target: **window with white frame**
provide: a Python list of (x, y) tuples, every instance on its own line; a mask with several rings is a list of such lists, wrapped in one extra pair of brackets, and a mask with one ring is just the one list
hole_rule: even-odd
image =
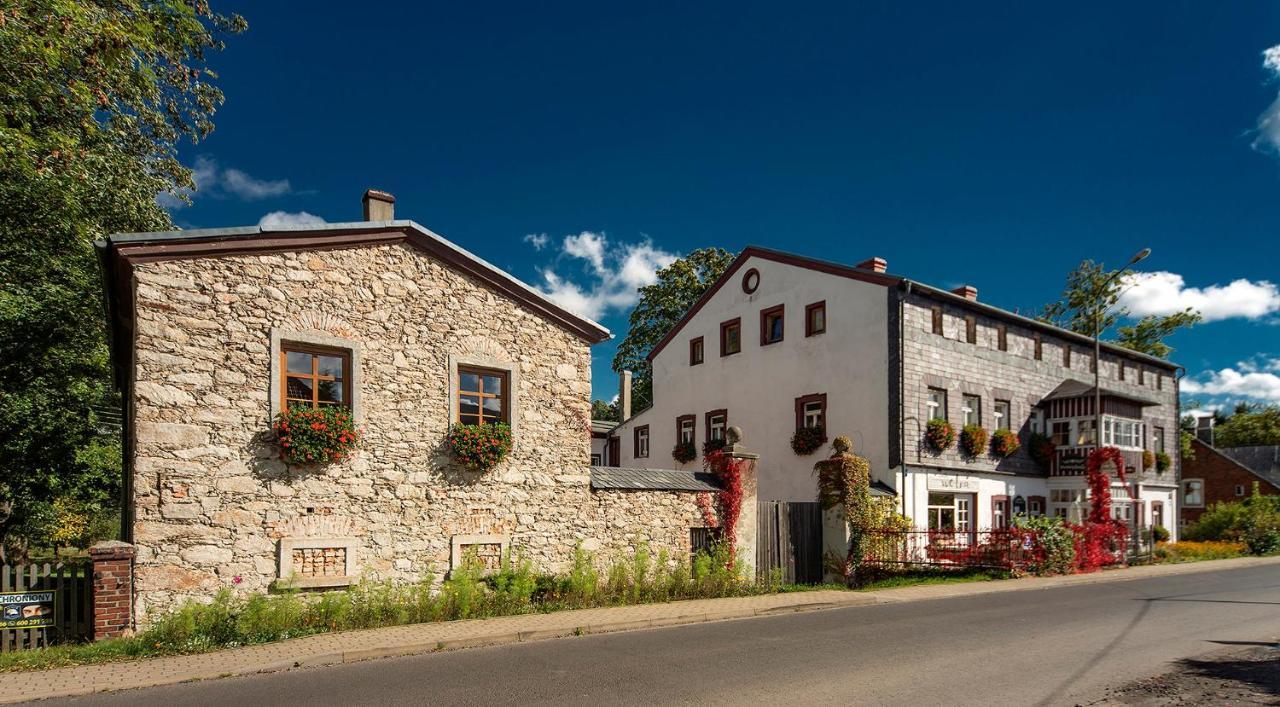
[(1009, 401), (997, 400), (994, 404), (993, 411), (995, 418), (995, 428), (1007, 430), (1011, 429), (1011, 405)]
[(946, 390), (938, 388), (929, 388), (927, 403), (929, 419), (947, 420), (947, 395)]
[(1120, 418), (1106, 417), (1103, 421), (1103, 444), (1114, 446), (1124, 449), (1138, 450), (1142, 449), (1143, 431), (1143, 424), (1139, 421)]
[(803, 412), (803, 426), (807, 428), (818, 428), (824, 426), (823, 415), (824, 404), (820, 401), (810, 401), (804, 403)]
[(1095, 431), (1096, 422), (1093, 418), (1081, 419), (1075, 421), (1075, 446), (1095, 445), (1096, 437)]
[(1183, 482), (1183, 496), (1184, 506), (1191, 507), (1204, 507), (1204, 484), (1202, 479), (1185, 479)]
[(1040, 409), (1033, 409), (1033, 410), (1030, 416), (1030, 431), (1034, 434), (1045, 434), (1044, 419), (1044, 412)]
[(1153, 426), (1153, 446), (1154, 452), (1158, 454), (1165, 452), (1165, 441), (1164, 428), (1160, 426)]
[(708, 419), (708, 434), (710, 440), (719, 440), (724, 439), (727, 417), (726, 413), (712, 413)]
[(1061, 420), (1052, 422), (1052, 433), (1051, 438), (1055, 446), (1068, 446), (1071, 441), (1071, 422), (1066, 420)]
[(1241, 484), (1235, 484), (1235, 496), (1240, 497), (1245, 496), (1245, 486)]
[(691, 415), (680, 419), (679, 430), (680, 441), (682, 444), (694, 442), (695, 428), (695, 420)]
[(650, 437), (648, 425), (639, 426), (634, 429), (634, 458), (647, 458), (649, 455), (649, 445)]
[(1050, 489), (1049, 501), (1052, 513), (1056, 517), (1063, 518), (1075, 523), (1082, 523), (1088, 512), (1087, 506), (1089, 494), (1087, 489)]
[(972, 531), (972, 508), (973, 496), (969, 494), (961, 494), (930, 492), (928, 496), (929, 530), (934, 531), (952, 531), (966, 533)]
[(962, 399), (962, 407), (963, 423), (965, 426), (972, 425), (981, 425), (981, 400), (979, 396), (965, 394)]

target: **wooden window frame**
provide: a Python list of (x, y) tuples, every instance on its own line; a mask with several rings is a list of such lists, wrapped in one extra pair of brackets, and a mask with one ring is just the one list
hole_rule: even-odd
[[(649, 455), (652, 439), (648, 424), (636, 426), (633, 430), (633, 459), (648, 459)], [(642, 431), (646, 438), (646, 444), (645, 453), (641, 456), (639, 443)]]
[(676, 419), (676, 437), (677, 443), (683, 443), (682, 435), (683, 423), (687, 421), (692, 423), (691, 432), (689, 441), (696, 444), (696, 434), (697, 416), (694, 414), (679, 415)]
[[(480, 424), (488, 424), (499, 423), (510, 425), (511, 419), (511, 377), (510, 372), (505, 370), (470, 364), (458, 364), (457, 369), (457, 386), (455, 392), (455, 405), (452, 418), (454, 422), (461, 422), (461, 414), (462, 397), (466, 395), (480, 398)], [(483, 383), (480, 391), (464, 391), (461, 386), (462, 377), (467, 374), (495, 377), (501, 378), (501, 391), (498, 395), (483, 393)], [(483, 405), (486, 398), (500, 398), (502, 405), (502, 415), (492, 423), (486, 422)]]
[[(760, 311), (760, 346), (765, 346), (780, 343), (785, 339), (785, 304), (779, 304)], [(771, 340), (768, 338), (769, 334), (769, 328), (768, 323), (769, 319), (776, 315), (782, 322), (781, 330), (777, 339)]]
[(795, 429), (799, 430), (804, 428), (804, 412), (805, 406), (809, 403), (817, 402), (821, 404), (822, 426), (824, 432), (828, 427), (828, 416), (827, 393), (814, 393), (795, 398)]
[[(741, 318), (739, 317), (722, 322), (719, 329), (720, 356), (724, 357), (741, 353), (743, 341), (742, 339)], [(738, 349), (731, 352), (727, 351), (727, 329), (736, 326), (738, 331)]]
[[(992, 517), (991, 528), (994, 530), (1003, 530), (1011, 527), (1012, 514), (1013, 512), (1011, 498), (1007, 495), (992, 495)], [(998, 525), (996, 521), (997, 518), (996, 511), (1004, 503), (1003, 525)]]
[[(701, 365), (705, 360), (705, 348), (704, 337), (700, 336), (690, 340), (689, 348), (690, 362), (690, 366)], [(700, 356), (695, 356), (695, 351), (700, 350)]]
[(941, 306), (933, 306), (930, 308), (931, 312), (931, 330), (934, 335), (943, 335), (944, 330), (943, 327), (943, 311)]
[(1070, 345), (1064, 343), (1063, 346), (1062, 365), (1066, 368), (1070, 369), (1072, 365), (1072, 351)]
[[(1027, 497), (1027, 516), (1045, 516), (1048, 512), (1048, 507), (1045, 496), (1037, 495)], [(1039, 504), (1039, 508), (1038, 512), (1033, 512), (1032, 508), (1033, 504)]]
[(964, 319), (966, 328), (965, 331), (966, 342), (970, 344), (976, 344), (977, 340), (977, 326), (976, 317), (972, 315), (966, 315)]
[(1041, 334), (1037, 333), (1034, 336), (1034, 359), (1038, 361), (1043, 360), (1043, 338)]
[(728, 420), (727, 409), (718, 409), (705, 412), (705, 441), (708, 442), (712, 441), (712, 421), (715, 416), (723, 416), (724, 420), (723, 427), (723, 432), (727, 435), (728, 425)]
[(336, 380), (334, 376), (320, 376), (318, 370), (318, 358), (312, 358), (312, 373), (308, 375), (291, 374), (288, 369), (288, 353), (302, 353), (314, 356), (328, 356), (340, 358), (342, 362), (342, 394), (343, 400), (339, 403), (329, 403), (323, 406), (338, 406), (351, 410), (353, 406), (352, 399), (352, 385), (353, 369), (351, 352), (347, 349), (286, 341), (280, 343), (279, 359), (280, 377), (279, 402), (281, 411), (288, 410), (290, 400), (304, 402), (298, 398), (290, 398), (288, 394), (288, 381), (290, 377), (306, 379), (312, 381), (312, 395), (309, 406), (314, 409), (322, 407), (319, 397), (319, 382)]
[(1008, 336), (1007, 325), (1002, 323), (997, 325), (998, 350), (1004, 352), (1008, 352)]
[[(826, 309), (826, 301), (822, 300), (805, 306), (805, 336), (809, 337), (825, 333), (827, 324)], [(823, 322), (821, 330), (813, 327), (812, 317), (814, 312), (821, 309)]]

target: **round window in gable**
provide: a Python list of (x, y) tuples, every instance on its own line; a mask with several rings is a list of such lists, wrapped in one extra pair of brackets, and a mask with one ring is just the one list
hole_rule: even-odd
[(760, 281), (760, 273), (754, 268), (750, 268), (744, 275), (742, 282), (742, 288), (745, 293), (752, 294), (758, 289)]

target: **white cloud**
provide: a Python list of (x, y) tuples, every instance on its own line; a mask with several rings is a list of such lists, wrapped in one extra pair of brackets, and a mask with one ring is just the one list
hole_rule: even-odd
[(326, 223), (323, 218), (304, 211), (300, 212), (273, 211), (263, 216), (257, 224), (263, 229), (300, 228), (321, 225)]
[(637, 243), (612, 244), (603, 233), (584, 231), (578, 234), (565, 236), (561, 242), (560, 259), (583, 260), (589, 266), (585, 271), (586, 282), (580, 283), (556, 271), (555, 265), (540, 270), (544, 281), (540, 291), (566, 309), (595, 320), (610, 312), (625, 309), (634, 305), (638, 300), (637, 288), (656, 282), (656, 271), (674, 261), (677, 256), (657, 248), (647, 239)]
[(537, 234), (531, 233), (524, 236), (523, 241), (532, 245), (536, 251), (540, 251), (545, 248), (549, 241), (549, 237), (544, 233)]
[(1273, 358), (1269, 360), (1240, 362), (1235, 366), (1207, 372), (1184, 380), (1181, 385), (1181, 392), (1188, 394), (1209, 396), (1234, 400), (1247, 399), (1280, 404), (1280, 358)]
[(157, 203), (164, 208), (172, 210), (180, 209), (186, 206), (188, 200), (198, 194), (219, 197), (232, 196), (248, 202), (292, 193), (292, 188), (288, 179), (272, 180), (260, 180), (239, 169), (220, 167), (215, 159), (207, 156), (198, 156), (192, 167), (192, 177), (196, 189), (183, 189), (175, 193), (163, 193), (157, 196)]
[[(1257, 118), (1257, 134), (1252, 144), (1254, 148), (1261, 151), (1280, 152), (1280, 96)], [(1262, 52), (1264, 69), (1269, 73), (1272, 79), (1280, 78), (1280, 44), (1267, 49)]]
[(223, 171), (221, 185), (224, 190), (245, 200), (256, 200), (286, 194), (292, 191), (288, 179), (274, 180), (259, 180), (238, 169), (229, 168)]
[(1239, 317), (1250, 319), (1257, 319), (1280, 311), (1280, 287), (1266, 280), (1255, 281), (1237, 279), (1225, 285), (1211, 285), (1204, 287), (1187, 287), (1182, 275), (1164, 271), (1139, 273), (1126, 277), (1127, 290), (1122, 293), (1119, 302), (1137, 316), (1163, 315), (1181, 311), (1189, 307), (1201, 313), (1206, 322)]

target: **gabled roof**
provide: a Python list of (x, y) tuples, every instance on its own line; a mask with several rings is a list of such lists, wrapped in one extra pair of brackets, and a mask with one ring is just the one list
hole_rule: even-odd
[[(910, 287), (913, 292), (945, 301), (955, 306), (969, 309), (1028, 328), (1092, 346), (1092, 338), (1054, 325), (1030, 318), (901, 276), (841, 264), (756, 246), (748, 246), (735, 259), (720, 278), (716, 280), (675, 325), (655, 346), (646, 358), (651, 362), (658, 354), (723, 286), (732, 279), (746, 261), (753, 257), (764, 259), (831, 275), (887, 286)], [(1180, 367), (1164, 359), (1135, 351), (1104, 341), (1101, 347), (1112, 354), (1143, 362), (1169, 370), (1175, 370)]]
[(111, 321), (113, 354), (118, 382), (127, 371), (133, 327), (132, 277), (134, 263), (275, 252), (344, 249), (403, 243), (418, 249), (507, 296), (592, 345), (612, 337), (606, 328), (587, 318), (569, 312), (540, 292), (486, 261), (411, 220), (334, 223), (301, 227), (245, 227), (145, 233), (115, 234), (95, 243), (105, 276), (108, 315)]
[(715, 473), (696, 471), (606, 467), (595, 466), (590, 468), (590, 485), (594, 489), (633, 490), (669, 490), (719, 492), (721, 487)]
[(1257, 476), (1280, 488), (1280, 445), (1263, 445), (1259, 446), (1217, 448), (1215, 450), (1248, 470)]

